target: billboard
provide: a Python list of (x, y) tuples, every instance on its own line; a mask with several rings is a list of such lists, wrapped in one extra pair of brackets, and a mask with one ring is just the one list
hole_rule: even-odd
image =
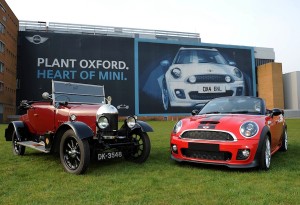
[(64, 34), (41, 32), (19, 32), (18, 55), (18, 70), (19, 88), (17, 92), (17, 103), (24, 99), (31, 100), (40, 100), (43, 92), (51, 92), (51, 80), (64, 81), (100, 85), (104, 85), (106, 96), (112, 96), (112, 104), (120, 109), (120, 115), (128, 115), (133, 113), (135, 100), (134, 91), (134, 39), (103, 36)]
[(19, 35), (18, 50), (18, 72), (19, 88), (17, 92), (17, 103), (24, 99), (31, 100), (40, 100), (43, 92), (51, 92), (51, 80), (73, 82), (100, 85), (104, 85), (106, 96), (112, 96), (112, 104), (118, 108), (121, 116), (133, 114), (147, 116), (177, 115), (189, 113), (192, 109), (203, 106), (208, 100), (216, 97), (232, 95), (256, 95), (256, 89), (253, 48), (249, 47), (194, 43), (181, 43), (176, 41), (148, 40), (144, 39), (80, 34), (67, 34), (44, 32), (36, 32), (20, 31)]
[(136, 113), (143, 115), (166, 115), (188, 113), (195, 108), (200, 108), (211, 99), (224, 96), (256, 95), (253, 47), (232, 46), (208, 44), (188, 44), (168, 43), (150, 40), (137, 40), (134, 50), (138, 50), (138, 55), (136, 61), (138, 73), (137, 79), (138, 85), (136, 99)]

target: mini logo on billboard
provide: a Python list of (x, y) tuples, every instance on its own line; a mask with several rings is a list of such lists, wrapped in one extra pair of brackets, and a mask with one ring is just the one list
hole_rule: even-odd
[(30, 42), (35, 44), (39, 44), (43, 43), (49, 39), (45, 37), (41, 37), (40, 35), (35, 35), (31, 37), (26, 37), (26, 39)]

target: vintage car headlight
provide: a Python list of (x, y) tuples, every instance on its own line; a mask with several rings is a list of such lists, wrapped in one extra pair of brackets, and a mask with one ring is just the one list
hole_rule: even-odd
[(242, 73), (238, 68), (234, 68), (234, 73), (236, 77), (241, 78), (242, 77)]
[(99, 128), (104, 129), (108, 127), (109, 123), (108, 119), (104, 116), (100, 116), (97, 122), (99, 127)]
[(136, 122), (136, 121), (135, 117), (131, 116), (129, 116), (126, 121), (127, 125), (129, 128), (133, 128), (135, 126)]
[(181, 77), (181, 70), (179, 68), (175, 68), (171, 70), (171, 73), (174, 78), (177, 79)]
[(258, 132), (259, 128), (257, 124), (254, 122), (246, 122), (241, 125), (240, 130), (241, 135), (242, 135), (247, 138), (249, 138), (255, 136)]
[(178, 121), (175, 125), (173, 129), (173, 133), (177, 133), (181, 130), (182, 126), (182, 121), (180, 121), (182, 120)]

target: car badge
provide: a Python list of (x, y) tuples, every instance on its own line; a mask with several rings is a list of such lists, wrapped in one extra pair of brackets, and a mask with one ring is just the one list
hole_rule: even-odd
[(209, 129), (209, 126), (203, 126), (203, 129)]
[(212, 72), (212, 69), (208, 69), (208, 72)]

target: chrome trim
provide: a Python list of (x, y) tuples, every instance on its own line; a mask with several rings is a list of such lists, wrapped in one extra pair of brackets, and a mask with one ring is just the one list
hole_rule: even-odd
[[(228, 131), (221, 130), (211, 129), (187, 129), (189, 130), (184, 130), (179, 136), (180, 139), (185, 140), (200, 141), (198, 140), (207, 141), (222, 142), (236, 142), (238, 141), (236, 136), (232, 133)], [(217, 140), (213, 140), (197, 139), (191, 139), (183, 138), (181, 137), (183, 133), (184, 135), (184, 133), (188, 131), (201, 131), (216, 132), (221, 132), (229, 134), (233, 137), (234, 140), (232, 141)]]

